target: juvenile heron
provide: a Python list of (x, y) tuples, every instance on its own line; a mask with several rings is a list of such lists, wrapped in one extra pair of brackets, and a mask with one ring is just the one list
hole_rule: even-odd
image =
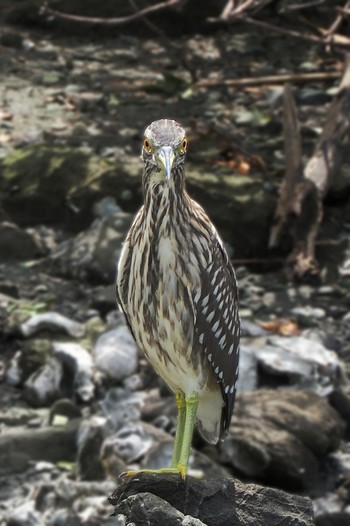
[(197, 419), (199, 432), (206, 441), (215, 445), (229, 428), (234, 404), (238, 371), (240, 328), (237, 284), (234, 272), (222, 242), (206, 213), (185, 191), (185, 176), (184, 165), (187, 143), (184, 129), (174, 120), (163, 119), (151, 123), (145, 131), (141, 157), (144, 161), (143, 184), (144, 204), (138, 213), (127, 236), (118, 265), (117, 297), (136, 342), (158, 373), (175, 393), (178, 411), (174, 448), (171, 467), (156, 471), (180, 473), (184, 479), (187, 471), (194, 425)]

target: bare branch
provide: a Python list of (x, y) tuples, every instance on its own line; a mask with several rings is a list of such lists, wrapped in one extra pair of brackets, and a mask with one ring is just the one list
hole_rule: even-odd
[(45, 5), (41, 9), (41, 14), (53, 16), (60, 19), (68, 20), (80, 23), (99, 25), (115, 26), (125, 24), (142, 18), (149, 15), (181, 4), (185, 0), (166, 0), (166, 1), (147, 7), (137, 12), (127, 16), (114, 18), (87, 17), (75, 15), (54, 10)]
[(311, 1), (299, 4), (288, 4), (279, 11), (283, 12), (295, 10), (300, 10), (316, 6), (323, 4), (326, 0), (311, 0)]
[(225, 85), (231, 87), (240, 87), (257, 85), (278, 84), (287, 82), (300, 83), (335, 79), (341, 77), (342, 73), (335, 71), (323, 72), (299, 73), (291, 73), (271, 76), (255, 77), (235, 79), (222, 79), (218, 80), (206, 79), (202, 79), (196, 83), (196, 87), (209, 87), (219, 85)]
[(350, 9), (347, 9), (347, 10), (338, 6), (337, 5), (336, 10), (337, 12), (341, 13), (345, 16), (350, 16)]
[[(328, 43), (322, 38), (314, 35), (301, 33), (297, 31), (287, 29), (264, 22), (260, 20), (256, 20), (251, 18), (245, 17), (244, 20), (246, 22), (256, 26), (261, 27), (270, 31), (292, 37), (317, 43), (323, 45)], [(350, 39), (341, 35), (333, 35), (333, 44), (334, 44), (340, 47), (350, 48)]]

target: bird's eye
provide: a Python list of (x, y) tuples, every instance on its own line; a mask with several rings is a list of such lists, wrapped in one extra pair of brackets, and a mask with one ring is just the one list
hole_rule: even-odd
[(184, 139), (181, 146), (181, 152), (184, 153), (186, 152), (187, 148), (187, 139)]
[(151, 153), (152, 149), (152, 147), (150, 143), (146, 138), (144, 141), (144, 149), (149, 153)]

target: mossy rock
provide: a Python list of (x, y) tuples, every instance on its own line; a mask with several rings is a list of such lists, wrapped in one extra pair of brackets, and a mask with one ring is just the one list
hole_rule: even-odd
[[(56, 225), (76, 232), (87, 228), (94, 218), (92, 205), (105, 196), (113, 196), (122, 209), (129, 212), (135, 212), (142, 203), (142, 189), (141, 182), (142, 164), (139, 158), (125, 155), (112, 164), (104, 160), (76, 149), (65, 147), (37, 146), (11, 152), (3, 163), (0, 181), (0, 192), (3, 196), (3, 208), (12, 220), (23, 226), (29, 226), (37, 224)], [(203, 206), (217, 227), (224, 240), (235, 248), (235, 257), (259, 257), (266, 253), (269, 231), (276, 203), (276, 195), (265, 190), (263, 177), (259, 174), (247, 175), (232, 174), (228, 175), (209, 172), (205, 164), (202, 169), (188, 162), (187, 169), (187, 187), (191, 196)]]
[[(108, 191), (113, 193), (118, 190), (118, 183), (113, 175), (105, 178), (107, 185), (104, 189), (101, 177), (111, 170), (110, 164), (96, 156), (92, 156), (79, 150), (63, 147), (36, 146), (12, 151), (1, 165), (0, 190), (4, 210), (13, 221), (22, 226), (32, 226), (38, 224), (59, 225), (74, 231), (78, 231), (90, 224), (92, 217), (92, 207), (93, 203), (105, 196)], [(109, 188), (109, 182), (113, 182), (113, 188)]]
[(250, 176), (236, 174), (224, 175), (219, 175), (204, 173), (194, 170), (189, 167), (187, 187), (191, 197), (200, 203), (206, 211), (216, 226), (222, 238), (234, 248), (234, 258), (262, 257), (267, 251), (269, 232), (276, 204), (276, 195), (265, 190), (263, 177), (257, 174)]

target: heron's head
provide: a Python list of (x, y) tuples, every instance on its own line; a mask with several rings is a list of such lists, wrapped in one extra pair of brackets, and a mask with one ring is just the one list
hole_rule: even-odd
[(173, 120), (167, 119), (162, 119), (151, 123), (146, 129), (144, 135), (144, 139), (141, 156), (145, 163), (146, 169), (156, 174), (158, 180), (171, 180), (175, 172), (175, 168), (183, 165), (187, 148), (187, 141), (185, 131), (180, 124)]

